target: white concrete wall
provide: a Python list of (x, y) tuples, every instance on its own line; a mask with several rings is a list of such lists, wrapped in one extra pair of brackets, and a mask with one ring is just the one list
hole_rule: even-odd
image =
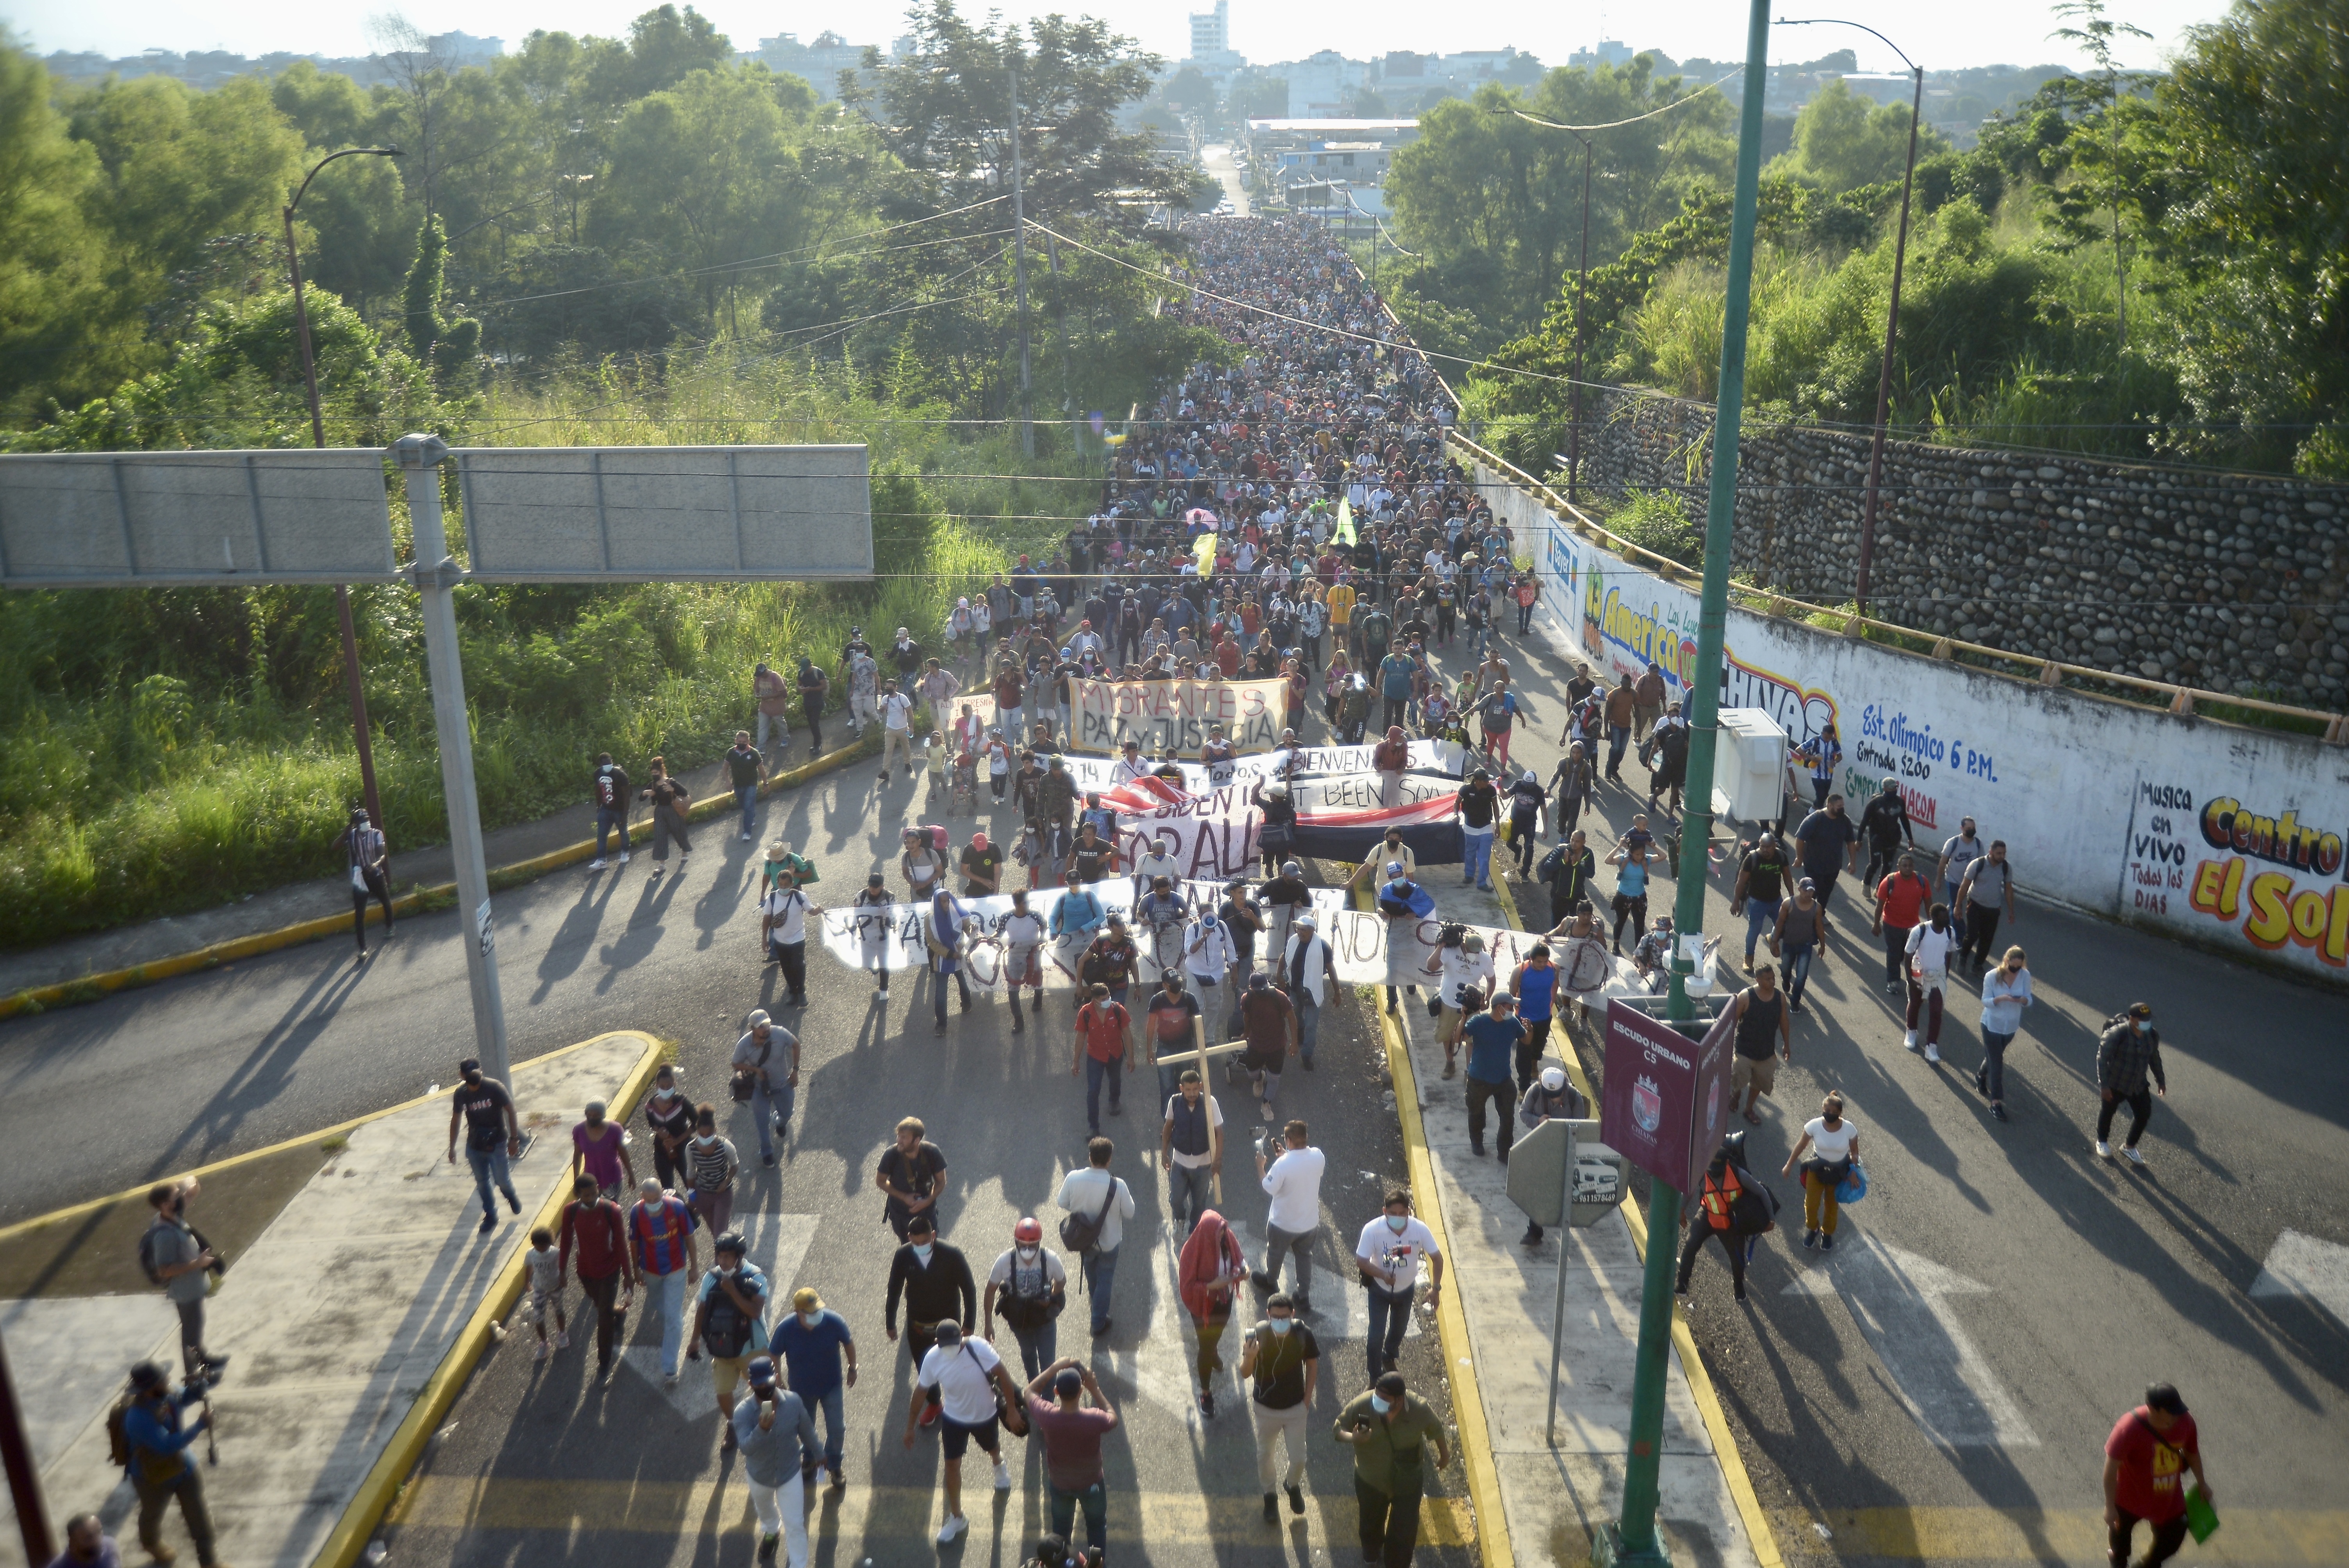
[[(2099, 913), (2280, 963), (2336, 984), (2349, 984), (2349, 748), (2134, 707), (1898, 652), (1732, 607), (1726, 625), (1723, 704), (1767, 708), (1799, 743), (1833, 719), (1844, 742), (1843, 793), (1862, 800), (1889, 774), (1899, 779), (1921, 841), (1947, 838), (1970, 813), (1986, 839), (2005, 839), (2020, 886)], [(1545, 611), (1579, 657), (1613, 674), (1659, 663), (1677, 693), (1694, 671), (1698, 595), (1631, 565), (1564, 528), (1538, 498), (1479, 465), (1483, 492), (1542, 572)]]

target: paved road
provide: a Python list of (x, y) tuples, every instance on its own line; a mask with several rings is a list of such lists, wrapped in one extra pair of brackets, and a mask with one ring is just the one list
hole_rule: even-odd
[[(1803, 1250), (1798, 1186), (1773, 1177), (1788, 1208), (1752, 1268), (1750, 1311), (1736, 1308), (1716, 1249), (1694, 1275), (1694, 1326), (1765, 1505), (1778, 1513), (1788, 1549), (1833, 1551), (1851, 1561), (2002, 1561), (2054, 1549), (2027, 1523), (2033, 1511), (2095, 1511), (2104, 1434), (2150, 1380), (2175, 1380), (2197, 1412), (2221, 1507), (2259, 1511), (2336, 1507), (2349, 1439), (2349, 1331), (2305, 1297), (2251, 1293), (2265, 1260), (2287, 1230), (2336, 1247), (2349, 1240), (2333, 1179), (2349, 1161), (2349, 998), (2136, 932), (2028, 901), (2002, 939), (2026, 946), (2039, 999), (2008, 1058), (2010, 1123), (1992, 1121), (1971, 1078), (1980, 1057), (1978, 1000), (1953, 996), (1939, 1069), (1905, 1050), (1881, 953), (1847, 877), (1835, 897), (1832, 954), (1816, 968), (1788, 1067), (1751, 1139), (1758, 1168), (1774, 1173), (1827, 1089), (1842, 1091), (1860, 1129), (1872, 1191), (1851, 1210), (1832, 1254)], [(2094, 1158), (2093, 1045), (2103, 1020), (2138, 997), (2158, 1007), (2171, 1092), (2158, 1103), (2142, 1171)], [(1516, 752), (1546, 771), (1557, 759), (1563, 644), (1514, 653), (1539, 715)], [(1644, 803), (1645, 772), (1628, 758), (1622, 771), (1642, 792), (1605, 790), (1599, 852)], [(1725, 877), (1714, 877), (1706, 923), (1742, 960), (1743, 922), (1728, 920)], [(1915, 1542), (1874, 1510), (1937, 1511), (1945, 1527)], [(2337, 1534), (2328, 1553), (2314, 1542), (2241, 1560), (2314, 1562), (2349, 1557)], [(1547, 904), (1538, 888), (1520, 899), (1528, 919)], [(1840, 1544), (1822, 1542), (1812, 1524), (1831, 1521)]]
[[(1086, 1137), (1065, 992), (1022, 1037), (990, 1002), (934, 1036), (926, 980), (900, 976), (886, 1007), (871, 1001), (868, 982), (813, 955), (810, 1008), (778, 1013), (805, 1037), (801, 1109), (781, 1166), (759, 1168), (754, 1123), (731, 1107), (731, 1134), (750, 1162), (737, 1216), (786, 1285), (814, 1284), (852, 1319), (868, 1370), (849, 1402), (852, 1489), (835, 1506), (824, 1561), (911, 1562), (936, 1525), (935, 1436), (908, 1454), (896, 1444), (911, 1370), (882, 1336), (881, 1310), (891, 1249), (871, 1171), (897, 1118), (922, 1115), (951, 1161), (946, 1228), (983, 1274), (1023, 1211), (1057, 1218), (1050, 1202)], [(322, 944), (9, 1026), (0, 1039), (1, 1137), (12, 1150), (5, 1212), (11, 1219), (305, 1130), (450, 1083), (471, 1029), (454, 915), (405, 924), (385, 958), (355, 974), (343, 950)], [(871, 774), (859, 767), (769, 801), (756, 842), (703, 829), (690, 871), (653, 882), (643, 853), (621, 875), (564, 872), (500, 896), (498, 941), (515, 1056), (527, 1057), (623, 1024), (676, 1041), (688, 1089), (725, 1104), (723, 1063), (750, 1006), (776, 1006), (779, 972), (760, 966), (751, 886), (759, 845), (782, 836), (819, 862), (819, 900), (844, 899), (896, 841), (916, 787), (895, 782), (876, 806)], [(515, 1346), (492, 1357), (460, 1402), (398, 1542), (401, 1561), (475, 1564), (572, 1557), (606, 1563), (747, 1561), (754, 1546), (738, 1472), (719, 1463), (707, 1381), (688, 1377), (675, 1399), (648, 1375), (649, 1344), (598, 1387), (583, 1348), (539, 1367)], [(1362, 1384), (1362, 1296), (1325, 1275), (1311, 1322), (1328, 1339), (1307, 1519), (1263, 1525), (1247, 1418), (1225, 1373), (1221, 1415), (1203, 1423), (1192, 1405), (1184, 1315), (1172, 1297), (1159, 1181), (1140, 1153), (1157, 1138), (1154, 1075), (1145, 1068), (1111, 1131), (1141, 1206), (1114, 1289), (1115, 1322), (1097, 1365), (1129, 1428), (1112, 1448), (1113, 1528), (1123, 1540), (1141, 1523), (1154, 1563), (1306, 1561), (1352, 1549), (1350, 1464), (1326, 1423)], [(1319, 1072), (1288, 1074), (1278, 1111), (1306, 1117), (1330, 1160), (1323, 1201), (1345, 1249), (1405, 1166), (1366, 1016), (1326, 1029)], [(981, 1469), (966, 1560), (1003, 1556), (1038, 1533), (1037, 1460), (1025, 1460), (1023, 1490), (994, 1517)], [(1259, 1120), (1252, 1100), (1232, 1099), (1226, 1171), (1232, 1215), (1253, 1242), (1264, 1218), (1247, 1142)], [(1405, 1373), (1441, 1394), (1432, 1319), (1406, 1343)], [(109, 1137), (36, 1108), (104, 1100)], [(1081, 1304), (1065, 1320), (1064, 1350), (1086, 1351)], [(1320, 1267), (1343, 1262), (1334, 1230), (1319, 1242)], [(1439, 1489), (1464, 1491), (1457, 1459)]]
[(1221, 182), (1237, 217), (1250, 216), (1251, 203), (1243, 177), (1234, 160), (1232, 148), (1222, 144), (1209, 144), (1203, 147), (1201, 156), (1206, 172)]

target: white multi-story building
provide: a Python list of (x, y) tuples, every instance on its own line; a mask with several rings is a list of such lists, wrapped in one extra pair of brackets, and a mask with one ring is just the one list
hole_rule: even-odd
[(1220, 86), (1247, 62), (1243, 57), (1231, 47), (1228, 0), (1216, 0), (1212, 11), (1189, 13), (1190, 44), (1189, 57), (1179, 64), (1195, 67)]

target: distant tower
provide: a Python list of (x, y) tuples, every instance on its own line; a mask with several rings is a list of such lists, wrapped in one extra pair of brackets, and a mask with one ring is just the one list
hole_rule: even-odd
[(1190, 13), (1190, 55), (1194, 59), (1221, 61), (1229, 50), (1228, 0), (1217, 0), (1212, 12)]

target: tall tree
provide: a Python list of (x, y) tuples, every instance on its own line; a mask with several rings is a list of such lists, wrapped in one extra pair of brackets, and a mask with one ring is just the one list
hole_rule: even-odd
[(418, 234), (416, 256), (406, 282), (403, 299), (403, 323), (411, 357), (421, 364), (431, 365), (444, 380), (456, 378), (471, 362), (478, 350), (481, 328), (479, 320), (446, 317), (442, 313), (447, 242), (439, 214), (427, 215)]
[(2073, 19), (2073, 25), (2055, 29), (2049, 36), (2070, 41), (2084, 49), (2095, 63), (2096, 74), (2084, 80), (2079, 89), (2080, 99), (2091, 110), (2111, 155), (2105, 168), (2108, 176), (2102, 193), (2111, 216), (2111, 235), (2116, 279), (2116, 319), (2119, 347), (2127, 352), (2128, 270), (2121, 222), (2123, 161), (2119, 155), (2121, 129), (2114, 110), (2125, 89), (2114, 50), (2115, 40), (2124, 37), (2150, 39), (2153, 35), (2130, 24), (2114, 21), (2106, 15), (2104, 0), (2064, 0), (2054, 7), (2056, 15)]

